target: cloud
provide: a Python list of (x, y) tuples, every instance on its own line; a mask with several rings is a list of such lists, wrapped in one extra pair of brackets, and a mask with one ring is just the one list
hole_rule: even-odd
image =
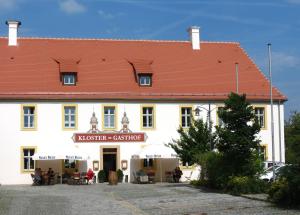
[(0, 11), (10, 10), (15, 9), (20, 1), (21, 0), (0, 0)]
[(300, 4), (300, 0), (287, 0), (288, 3), (295, 4)]
[(115, 14), (103, 11), (104, 10), (99, 10), (97, 11), (98, 15), (99, 15), (104, 19), (113, 19), (120, 16), (125, 15), (122, 13), (115, 13)]
[(299, 57), (288, 54), (281, 52), (273, 52), (272, 55), (272, 61), (273, 67), (279, 70), (286, 68), (298, 68), (300, 65), (300, 59)]
[(82, 13), (86, 11), (86, 7), (83, 5), (79, 3), (75, 0), (64, 0), (59, 2), (60, 9), (64, 12), (68, 14), (73, 14)]

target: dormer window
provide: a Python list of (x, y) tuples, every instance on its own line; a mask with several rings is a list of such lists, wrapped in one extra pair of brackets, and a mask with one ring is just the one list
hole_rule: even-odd
[(76, 73), (63, 73), (62, 75), (62, 79), (63, 85), (76, 85)]
[(142, 74), (144, 75), (139, 75), (139, 85), (142, 86), (151, 86), (152, 84), (152, 76), (150, 75)]

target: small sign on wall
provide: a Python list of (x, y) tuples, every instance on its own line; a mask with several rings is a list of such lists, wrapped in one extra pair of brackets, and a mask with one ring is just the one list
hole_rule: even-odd
[(94, 162), (93, 160), (93, 171), (98, 171), (99, 169), (99, 161), (95, 160)]

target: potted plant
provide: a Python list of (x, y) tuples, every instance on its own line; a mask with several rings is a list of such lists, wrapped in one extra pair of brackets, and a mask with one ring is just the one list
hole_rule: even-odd
[(117, 170), (118, 182), (122, 183), (124, 175), (122, 170), (120, 169)]
[(105, 171), (104, 170), (100, 170), (98, 173), (98, 179), (99, 183), (104, 183), (106, 176)]

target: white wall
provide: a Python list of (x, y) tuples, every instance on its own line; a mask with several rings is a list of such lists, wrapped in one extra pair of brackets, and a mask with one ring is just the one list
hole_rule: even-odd
[[(32, 102), (37, 105), (37, 131), (21, 131), (21, 102), (5, 102), (0, 103), (0, 126), (1, 130), (0, 149), (0, 184), (26, 184), (33, 183), (29, 174), (22, 174), (20, 164), (21, 153), (20, 146), (36, 146), (38, 151), (47, 145), (57, 149), (65, 144), (74, 145), (88, 153), (91, 158), (87, 163), (88, 167), (91, 168), (93, 160), (100, 160), (100, 145), (120, 145), (120, 160), (128, 160), (128, 170), (123, 173), (130, 176), (130, 161), (131, 155), (137, 152), (141, 146), (146, 144), (169, 143), (173, 138), (177, 138), (178, 134), (176, 130), (178, 127), (180, 118), (179, 113), (180, 104), (176, 103), (156, 103), (156, 130), (142, 131), (147, 133), (148, 138), (146, 142), (138, 143), (74, 143), (71, 138), (74, 132), (87, 132), (90, 128), (89, 122), (94, 108), (99, 124), (99, 129), (102, 130), (101, 124), (102, 118), (102, 105), (107, 103), (95, 102), (76, 102), (78, 105), (78, 130), (74, 131), (64, 131), (62, 128), (62, 102)], [(118, 102), (118, 119), (117, 117), (118, 130), (121, 129), (121, 120), (125, 110), (130, 121), (129, 128), (134, 132), (141, 132), (140, 125), (140, 103), (128, 102)], [(267, 129), (260, 132), (260, 136), (263, 144), (268, 144), (268, 158), (272, 159), (271, 137), (270, 106), (266, 104), (267, 108), (267, 118), (268, 122)], [(278, 107), (274, 106), (275, 144), (275, 157), (279, 162)], [(283, 128), (284, 124), (284, 112), (283, 105), (281, 105), (281, 122), (282, 133), (281, 137), (282, 141), (282, 158), (284, 162), (284, 132)], [(212, 112), (211, 119), (216, 124), (216, 106), (214, 103), (211, 107)], [(207, 111), (202, 111), (200, 117), (206, 120)], [(203, 105), (204, 108), (208, 109), (208, 104), (200, 103), (196, 103), (194, 108), (198, 105)], [(24, 102), (24, 104), (30, 104), (30, 102)], [(74, 102), (69, 103), (74, 105)]]

